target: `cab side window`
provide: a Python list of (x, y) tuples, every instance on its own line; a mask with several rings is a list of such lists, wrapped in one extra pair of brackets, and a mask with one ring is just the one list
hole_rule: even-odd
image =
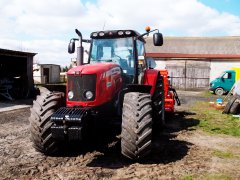
[(144, 42), (137, 40), (137, 46), (138, 62), (138, 80), (139, 84), (143, 84), (144, 74), (145, 69), (146, 71), (146, 63), (144, 55), (145, 53), (144, 46)]
[(138, 40), (137, 41), (137, 46), (138, 56), (144, 56), (145, 51), (144, 50), (144, 43), (142, 41)]
[(231, 79), (232, 78), (232, 74), (231, 73), (228, 73), (224, 74), (223, 78), (226, 79)]
[(146, 69), (146, 64), (144, 55), (145, 53), (144, 44), (145, 43), (139, 40), (137, 40), (137, 46), (138, 60), (138, 64), (141, 72), (142, 71)]

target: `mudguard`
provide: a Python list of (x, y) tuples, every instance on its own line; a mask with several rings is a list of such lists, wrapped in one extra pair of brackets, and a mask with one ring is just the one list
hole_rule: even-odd
[(154, 91), (155, 91), (157, 78), (159, 74), (159, 71), (154, 69), (149, 69), (145, 71), (144, 80), (144, 82), (143, 80), (144, 85), (148, 85), (151, 86), (150, 94), (153, 95)]

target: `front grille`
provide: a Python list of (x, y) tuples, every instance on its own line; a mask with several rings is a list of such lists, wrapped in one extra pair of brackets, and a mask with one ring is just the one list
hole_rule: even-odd
[[(73, 91), (74, 95), (72, 99), (70, 100), (69, 98), (69, 101), (91, 101), (95, 100), (96, 92), (96, 75), (94, 74), (90, 75), (68, 75), (68, 91)], [(91, 91), (93, 94), (93, 96), (90, 100), (86, 99), (85, 95), (86, 91)]]

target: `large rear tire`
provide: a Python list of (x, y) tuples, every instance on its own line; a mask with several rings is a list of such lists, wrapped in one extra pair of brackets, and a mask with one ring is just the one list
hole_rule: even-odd
[(238, 99), (236, 99), (232, 105), (230, 109), (230, 113), (235, 115), (240, 113), (240, 100)]
[(152, 103), (150, 95), (151, 94), (135, 92), (125, 93), (123, 105), (122, 121), (121, 144), (121, 150), (122, 154), (126, 157), (134, 160), (142, 158), (149, 154), (151, 152), (152, 140)]
[[(153, 107), (153, 115), (154, 123), (162, 125), (166, 124), (165, 123), (165, 118), (164, 95), (164, 86), (163, 77), (159, 74), (157, 79), (155, 91), (152, 97)], [(158, 125), (157, 126), (158, 128)]]
[(38, 151), (45, 154), (50, 155), (56, 152), (58, 148), (57, 144), (54, 140), (52, 136), (51, 129), (52, 124), (53, 124), (50, 120), (52, 114), (62, 105), (63, 101), (63, 93), (53, 93), (49, 91), (43, 91), (37, 98), (34, 102), (33, 100), (33, 107), (29, 110), (31, 110), (31, 114), (29, 118), (30, 123), (30, 127), (31, 139), (33, 143), (33, 147)]
[(234, 95), (231, 97), (230, 98), (223, 111), (223, 113), (228, 114), (229, 114), (232, 107), (232, 106), (237, 99), (240, 99), (240, 97), (238, 95)]

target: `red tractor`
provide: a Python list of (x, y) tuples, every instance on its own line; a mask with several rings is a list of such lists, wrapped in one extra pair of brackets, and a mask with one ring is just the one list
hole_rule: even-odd
[[(54, 154), (60, 147), (58, 142), (72, 142), (88, 140), (89, 134), (94, 133), (95, 129), (104, 123), (112, 121), (118, 121), (121, 126), (121, 151), (124, 156), (131, 159), (139, 159), (149, 154), (151, 150), (152, 140), (152, 130), (154, 126), (164, 122), (165, 111), (174, 111), (175, 97), (174, 91), (168, 86), (167, 71), (159, 71), (148, 67), (145, 58), (145, 51), (144, 47), (145, 41), (143, 37), (154, 31), (157, 31), (153, 36), (153, 42), (155, 46), (161, 46), (163, 43), (163, 35), (156, 30), (151, 31), (148, 28), (146, 33), (142, 34), (132, 30), (116, 30), (95, 32), (91, 33), (91, 40), (82, 39), (82, 35), (76, 28), (76, 32), (79, 37), (70, 40), (68, 52), (73, 54), (75, 50), (75, 41), (79, 41), (79, 47), (77, 47), (77, 67), (70, 69), (67, 74), (66, 101), (63, 97), (63, 93), (43, 91), (34, 102), (31, 110), (30, 125), (31, 136), (35, 149), (45, 154)], [(82, 42), (86, 42), (91, 43), (88, 62), (83, 62), (83, 50)]]

